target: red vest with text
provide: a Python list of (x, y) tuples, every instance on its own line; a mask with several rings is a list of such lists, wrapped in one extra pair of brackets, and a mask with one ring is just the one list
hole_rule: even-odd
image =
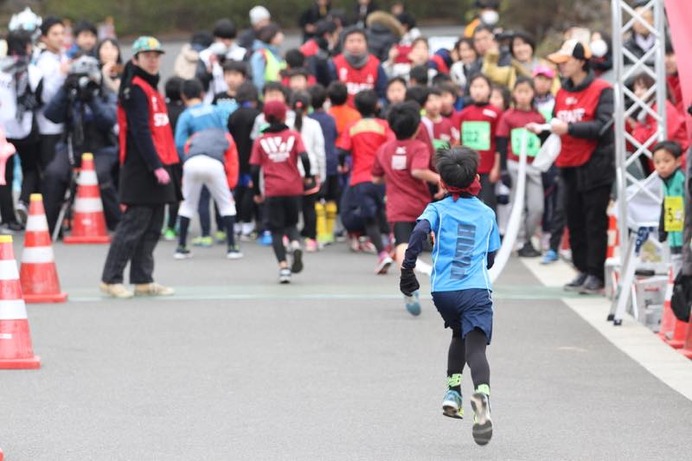
[(354, 99), (356, 94), (364, 90), (374, 89), (377, 81), (378, 73), (380, 62), (375, 56), (369, 55), (368, 61), (362, 68), (358, 69), (351, 66), (342, 54), (332, 59), (334, 63), (338, 80), (346, 85), (348, 92), (348, 106), (355, 107)]
[[(561, 89), (557, 93), (554, 111), (556, 118), (568, 123), (585, 122), (594, 120), (600, 96), (603, 90), (611, 86), (605, 81), (596, 78), (588, 87), (578, 92), (571, 92)], [(556, 160), (556, 167), (577, 167), (587, 163), (598, 144), (598, 139), (577, 138), (566, 134), (561, 136), (561, 150)]]
[[(149, 126), (152, 136), (152, 140), (158, 156), (163, 165), (170, 165), (179, 163), (179, 158), (175, 146), (164, 97), (158, 91), (152, 87), (145, 81), (139, 77), (134, 77), (132, 81), (132, 85), (139, 86), (145, 94), (148, 102), (149, 114)], [(124, 164), (127, 153), (127, 120), (125, 111), (119, 104), (118, 109), (119, 139), (120, 145), (120, 163)]]

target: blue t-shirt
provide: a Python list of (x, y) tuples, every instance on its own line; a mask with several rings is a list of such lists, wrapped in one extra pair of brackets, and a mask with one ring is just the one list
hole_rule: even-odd
[(477, 198), (459, 198), (455, 202), (451, 196), (440, 201), (429, 204), (418, 219), (428, 221), (435, 236), (435, 243), (433, 250), (432, 292), (442, 292), (469, 289), (492, 289), (487, 268), (487, 253), (497, 251), (500, 247), (500, 240), (495, 213)]

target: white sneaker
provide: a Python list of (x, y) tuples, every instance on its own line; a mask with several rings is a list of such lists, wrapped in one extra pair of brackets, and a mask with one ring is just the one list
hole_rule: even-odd
[(126, 299), (131, 298), (135, 295), (130, 291), (121, 283), (115, 284), (107, 284), (102, 282), (100, 285), (100, 291), (105, 294), (111, 297), (121, 299)]

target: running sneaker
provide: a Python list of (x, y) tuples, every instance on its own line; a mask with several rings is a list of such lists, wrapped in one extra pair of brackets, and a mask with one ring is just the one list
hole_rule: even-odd
[(209, 247), (213, 246), (214, 242), (213, 238), (210, 236), (202, 236), (194, 238), (193, 238), (191, 242), (193, 246), (208, 247)]
[(172, 296), (175, 292), (174, 288), (164, 286), (155, 282), (144, 284), (135, 284), (134, 295), (137, 296)]
[(19, 201), (15, 209), (16, 215), (17, 218), (20, 223), (26, 225), (28, 218), (28, 210), (27, 205), (23, 202)]
[(282, 284), (286, 284), (290, 283), (291, 279), (291, 273), (292, 275), (291, 269), (287, 268), (281, 268), (279, 272), (279, 282)]
[(365, 253), (374, 254), (378, 253), (375, 246), (368, 238), (363, 236), (359, 238), (359, 251)]
[(302, 249), (299, 247), (293, 248), (292, 257), (292, 264), (290, 269), (292, 273), (300, 273), (303, 269), (303, 263), (302, 259), (303, 253)]
[(463, 409), (462, 401), (462, 397), (460, 393), (454, 390), (448, 389), (444, 397), (442, 406), (443, 410), (443, 415), (449, 417), (457, 419), (462, 419), (464, 410)]
[(174, 228), (166, 228), (163, 233), (163, 239), (166, 241), (175, 241), (177, 237), (177, 234)]
[(222, 244), (226, 242), (227, 240), (227, 233), (223, 231), (216, 231), (214, 234), (214, 238), (218, 244)]
[(309, 253), (313, 253), (318, 251), (319, 250), (319, 246), (317, 240), (309, 238), (305, 240), (305, 251)]
[(190, 258), (192, 255), (191, 251), (185, 246), (178, 246), (174, 254), (174, 259), (181, 260)]
[(271, 232), (267, 231), (264, 231), (259, 239), (259, 244), (263, 246), (271, 246), (272, 244), (272, 237)]
[(419, 299), (419, 291), (417, 290), (410, 296), (404, 296), (405, 304), (406, 309), (411, 315), (416, 316), (420, 315), (421, 311), (421, 305)]
[(226, 257), (229, 259), (233, 260), (242, 258), (244, 256), (242, 252), (240, 250), (238, 245), (236, 244), (237, 245), (228, 246)]
[(526, 258), (532, 258), (541, 256), (541, 252), (536, 249), (535, 248), (530, 241), (527, 241), (522, 248), (518, 250), (518, 256)]
[(482, 446), (488, 444), (492, 437), (492, 422), (490, 412), (490, 406), (489, 397), (486, 393), (480, 392), (475, 392), (470, 399), (471, 405), (474, 412), (474, 422), (472, 430), (472, 433), (475, 443)]
[(380, 254), (378, 258), (378, 263), (375, 269), (375, 274), (382, 275), (386, 274), (390, 266), (392, 265), (393, 261), (389, 254), (383, 251)]
[(542, 261), (541, 259), (541, 264), (546, 265), (550, 264), (559, 260), (559, 257), (556, 251), (549, 249), (543, 256)]
[(250, 242), (254, 240), (252, 233), (246, 233), (248, 234), (242, 233), (239, 236), (239, 240), (242, 242)]

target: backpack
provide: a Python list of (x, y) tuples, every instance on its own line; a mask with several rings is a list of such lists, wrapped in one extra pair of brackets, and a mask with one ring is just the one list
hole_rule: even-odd
[(692, 276), (688, 275), (683, 275), (681, 270), (676, 277), (674, 282), (672, 298), (671, 299), (671, 307), (676, 318), (680, 321), (689, 323), (692, 303)]

